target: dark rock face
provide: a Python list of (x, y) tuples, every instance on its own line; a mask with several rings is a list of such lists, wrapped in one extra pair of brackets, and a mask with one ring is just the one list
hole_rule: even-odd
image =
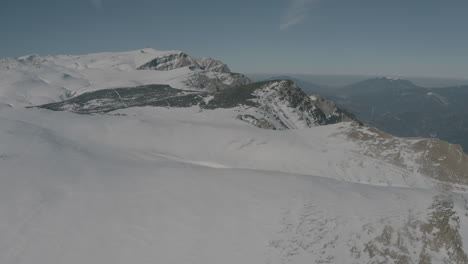
[(166, 71), (189, 66), (191, 70), (206, 70), (214, 72), (225, 73), (231, 73), (231, 72), (228, 66), (220, 61), (209, 58), (195, 58), (188, 55), (182, 52), (172, 54), (156, 58), (150, 61), (145, 64), (138, 67), (137, 70), (151, 70)]
[(138, 67), (137, 70), (153, 70), (164, 71), (171, 70), (183, 67), (190, 66), (193, 64), (193, 59), (186, 54), (181, 52), (169, 55), (156, 58), (150, 61), (145, 64)]
[(227, 65), (220, 61), (209, 58), (197, 58), (189, 56), (182, 52), (172, 54), (156, 58), (137, 68), (137, 70), (148, 70), (167, 71), (185, 67), (187, 67), (194, 72), (188, 76), (188, 80), (184, 83), (191, 87), (210, 92), (216, 92), (233, 87), (250, 84), (251, 80), (239, 73), (232, 73)]
[(38, 107), (58, 111), (68, 111), (80, 114), (84, 114), (105, 113), (120, 109), (132, 107), (152, 106), (167, 107), (188, 107), (199, 104), (204, 99), (205, 93), (181, 90), (175, 89), (167, 85), (150, 85), (131, 88), (126, 88), (106, 89), (83, 94), (65, 101), (43, 105)]

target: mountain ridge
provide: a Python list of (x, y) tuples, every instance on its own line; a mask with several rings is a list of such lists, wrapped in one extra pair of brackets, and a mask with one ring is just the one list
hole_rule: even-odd
[(244, 113), (239, 114), (239, 119), (250, 120), (259, 126), (277, 129), (287, 129), (337, 123), (343, 121), (352, 121), (359, 122), (353, 116), (340, 110), (331, 102), (322, 98), (313, 100), (300, 90), (292, 81), (284, 80), (275, 80), (230, 88), (217, 92), (200, 92), (175, 89), (167, 85), (155, 85), (127, 88), (106, 89), (88, 93), (60, 102), (43, 105), (37, 107), (58, 111), (65, 110), (82, 114), (103, 113), (114, 111), (122, 108), (151, 106), (168, 107), (189, 107), (197, 105), (202, 109), (233, 108), (254, 108), (252, 109), (245, 109)]
[[(58, 101), (87, 92), (96, 90), (154, 84), (167, 84), (179, 89), (192, 90), (218, 91), (230, 87), (247, 84), (251, 82), (248, 78), (241, 74), (231, 72), (225, 63), (209, 58), (194, 58), (180, 51), (159, 51), (152, 49), (143, 49), (134, 51), (117, 53), (109, 52), (81, 55), (66, 55), (44, 56), (31, 55), (13, 59), (6, 59), (0, 60), (0, 102), (22, 106), (44, 104)], [(151, 67), (155, 63), (160, 66)]]

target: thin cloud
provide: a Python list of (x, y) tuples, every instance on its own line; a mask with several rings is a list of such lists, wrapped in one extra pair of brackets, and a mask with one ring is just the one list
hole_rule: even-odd
[(90, 0), (91, 4), (96, 8), (101, 8), (103, 5), (103, 0)]
[(289, 6), (283, 15), (282, 20), (280, 26), (280, 30), (286, 30), (295, 25), (302, 23), (307, 17), (312, 5), (320, 0), (290, 0)]

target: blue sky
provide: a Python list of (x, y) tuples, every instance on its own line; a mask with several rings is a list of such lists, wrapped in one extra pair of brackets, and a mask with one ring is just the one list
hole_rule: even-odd
[(15, 57), (33, 53), (44, 55), (53, 54), (80, 54), (104, 51), (123, 51), (149, 47), (165, 50), (172, 49), (183, 50), (193, 56), (210, 56), (224, 61), (235, 71), (247, 73), (354, 74), (468, 78), (468, 1), (464, 0), (255, 0), (216, 1), (212, 0), (175, 0), (169, 1), (139, 0), (1, 0), (0, 13), (0, 57)]

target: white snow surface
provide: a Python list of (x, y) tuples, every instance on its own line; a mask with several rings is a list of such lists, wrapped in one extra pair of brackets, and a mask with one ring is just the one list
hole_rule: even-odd
[[(380, 247), (378, 236), (389, 226), (402, 233), (408, 229), (407, 223), (423, 221), (429, 213), (428, 209), (439, 192), (417, 175), (410, 181), (406, 180), (401, 170), (377, 160), (368, 159), (357, 153), (359, 147), (341, 134), (353, 126), (349, 123), (295, 130), (276, 131), (260, 129), (236, 119), (236, 109), (219, 109), (201, 112), (199, 108), (172, 109), (148, 107), (124, 109), (110, 114), (93, 116), (36, 109), (15, 109), (6, 105), (0, 106), (0, 263), (10, 264), (155, 263), (310, 263), (325, 261), (332, 263), (372, 263), (364, 248), (371, 242)], [(455, 209), (461, 213), (466, 212), (465, 193), (455, 194)], [(419, 244), (402, 237), (404, 246), (418, 248)], [(431, 252), (434, 259), (443, 259), (448, 255), (443, 252)], [(459, 230), (468, 230), (468, 222), (463, 219)], [(411, 236), (421, 237), (419, 229), (411, 229)], [(468, 233), (462, 232), (463, 241), (467, 241)], [(417, 253), (409, 256), (416, 261)], [(352, 252), (361, 252), (359, 258)]]

